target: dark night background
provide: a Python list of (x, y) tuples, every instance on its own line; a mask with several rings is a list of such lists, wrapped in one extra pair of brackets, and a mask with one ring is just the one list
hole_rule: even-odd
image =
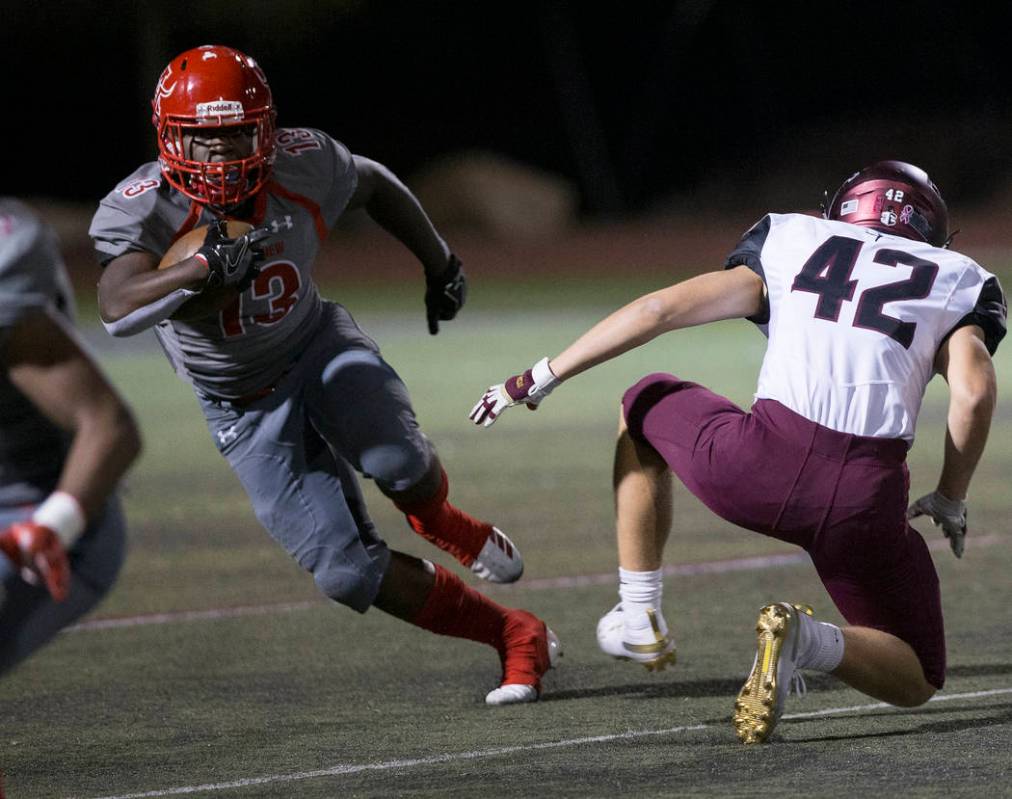
[(319, 127), (407, 178), (435, 158), (470, 148), (490, 151), (572, 181), (585, 217), (618, 217), (669, 209), (718, 211), (723, 207), (814, 205), (822, 188), (832, 188), (858, 166), (888, 156), (924, 165), (952, 204), (1000, 203), (1012, 197), (1009, 11), (988, 11), (984, 3), (729, 2), (725, 0), (604, 4), (523, 0), (508, 3), (363, 0), (343, 2), (143, 3), (67, 1), (5, 4), (3, 15), (5, 194), (93, 203), (154, 152), (149, 103), (159, 72), (172, 55), (201, 43), (233, 45), (258, 59), (270, 80), (282, 125)]

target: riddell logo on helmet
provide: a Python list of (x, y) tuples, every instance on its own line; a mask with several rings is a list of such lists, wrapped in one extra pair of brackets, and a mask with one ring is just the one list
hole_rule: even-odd
[(206, 103), (197, 103), (196, 110), (198, 119), (220, 118), (227, 121), (238, 121), (244, 119), (244, 109), (241, 102), (221, 99)]

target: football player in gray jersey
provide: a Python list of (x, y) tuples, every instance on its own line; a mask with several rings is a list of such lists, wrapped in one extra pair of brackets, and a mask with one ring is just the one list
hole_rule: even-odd
[(53, 233), (22, 202), (0, 197), (0, 559), (0, 673), (6, 672), (96, 605), (113, 584), (124, 557), (124, 524), (113, 488), (139, 453), (140, 441), (132, 415), (85, 350), (71, 327), (74, 310), (72, 292)]
[[(963, 554), (967, 529), (966, 496), (987, 439), (997, 396), (992, 356), (1006, 332), (1007, 303), (997, 279), (969, 258), (949, 249), (948, 208), (924, 170), (903, 162), (884, 161), (861, 170), (843, 183), (820, 219), (804, 214), (768, 214), (747, 232), (719, 272), (700, 275), (638, 299), (599, 323), (556, 357), (489, 388), (473, 408), (470, 419), (486, 427), (513, 404), (538, 405), (559, 383), (669, 331), (728, 318), (749, 318), (769, 337), (754, 404), (748, 412), (700, 385), (663, 373), (648, 375), (624, 394), (614, 464), (621, 603), (599, 620), (597, 641), (606, 654), (657, 669), (674, 659), (674, 644), (661, 611), (662, 555), (673, 519), (671, 471), (711, 510), (733, 524), (804, 547), (847, 626), (815, 621), (810, 608), (783, 601), (764, 606), (758, 616), (756, 660), (734, 708), (734, 725), (746, 745), (767, 741), (781, 716), (791, 686), (802, 686), (800, 668), (828, 672), (872, 697), (900, 706), (922, 705), (945, 683), (946, 650), (938, 579), (928, 547), (907, 520), (924, 515), (943, 531), (956, 558)], [(908, 505), (909, 473), (905, 462), (926, 385), (940, 373), (950, 388), (943, 466), (935, 490)]]
[[(100, 312), (113, 335), (130, 335), (152, 326), (173, 367), (194, 389), (216, 445), (242, 482), (265, 529), (308, 571), (323, 594), (362, 613), (373, 606), (427, 630), (486, 643), (497, 649), (502, 667), (501, 683), (485, 697), (489, 705), (535, 701), (559, 646), (543, 621), (526, 611), (499, 606), (438, 565), (387, 549), (367, 514), (354, 471), (370, 476), (405, 515), (412, 529), (490, 582), (513, 582), (524, 567), (517, 548), (502, 531), (461, 511), (448, 501), (448, 481), (432, 445), (419, 428), (404, 384), (343, 306), (320, 298), (312, 273), (315, 258), (330, 229), (346, 209), (361, 208), (417, 256), (424, 268), (426, 317), (430, 334), (455, 315), (465, 300), (466, 283), (460, 264), (408, 189), (382, 164), (349, 152), (342, 144), (315, 128), (275, 129), (275, 109), (264, 73), (252, 58), (225, 46), (204, 46), (177, 55), (162, 72), (153, 101), (160, 160), (142, 166), (103, 199), (89, 229), (104, 270), (99, 286)], [(173, 244), (204, 225), (192, 252), (163, 261)], [(229, 231), (228, 220), (249, 223), (247, 232)]]

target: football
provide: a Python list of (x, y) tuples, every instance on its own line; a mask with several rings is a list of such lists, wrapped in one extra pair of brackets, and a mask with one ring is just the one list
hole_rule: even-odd
[[(238, 292), (234, 287), (206, 288), (198, 295), (188, 300), (173, 313), (171, 318), (180, 321), (191, 321), (215, 315), (236, 299)], [(159, 263), (158, 269), (165, 269), (193, 256), (204, 243), (208, 227), (204, 225), (190, 231), (175, 241), (165, 253)], [(226, 227), (229, 238), (237, 238), (252, 229), (252, 225), (242, 221), (227, 220)]]

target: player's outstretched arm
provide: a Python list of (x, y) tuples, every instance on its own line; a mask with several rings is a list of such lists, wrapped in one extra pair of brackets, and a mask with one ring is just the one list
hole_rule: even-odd
[(978, 326), (959, 327), (943, 344), (936, 359), (936, 369), (947, 381), (950, 394), (943, 465), (936, 490), (913, 503), (908, 513), (911, 518), (927, 514), (937, 526), (941, 527), (957, 557), (962, 555), (966, 530), (966, 499), (971, 479), (986, 444), (997, 395), (997, 382), (992, 360), (986, 346), (984, 333)]
[(610, 315), (585, 333), (555, 358), (543, 360), (530, 369), (488, 389), (468, 417), (476, 424), (490, 426), (505, 408), (521, 403), (535, 409), (558, 383), (646, 343), (664, 332), (725, 319), (753, 316), (761, 310), (765, 301), (763, 280), (745, 266), (725, 271), (707, 273), (641, 297)]
[(725, 271), (705, 273), (656, 292), (645, 295), (617, 311), (589, 330), (549, 363), (558, 380), (565, 380), (641, 345), (666, 332), (725, 319), (753, 316), (761, 310), (764, 300), (763, 280), (745, 266)]
[(84, 528), (84, 522), (98, 513), (111, 492), (140, 451), (140, 437), (131, 412), (80, 344), (74, 330), (55, 312), (40, 310), (24, 317), (12, 329), (0, 353), (11, 381), (36, 407), (56, 425), (72, 433), (73, 439), (54, 496), (59, 495), (50, 509), (53, 513), (52, 525), (59, 527), (65, 519), (67, 528), (54, 530), (68, 548)]
[(384, 165), (356, 154), (354, 158), (358, 179), (356, 190), (349, 203), (348, 208), (363, 208), (373, 220), (407, 247), (423, 265), (426, 281), (425, 303), (428, 328), (431, 334), (438, 333), (439, 321), (447, 321), (454, 318), (466, 299), (466, 280), (460, 259), (452, 254), (413, 193)]

